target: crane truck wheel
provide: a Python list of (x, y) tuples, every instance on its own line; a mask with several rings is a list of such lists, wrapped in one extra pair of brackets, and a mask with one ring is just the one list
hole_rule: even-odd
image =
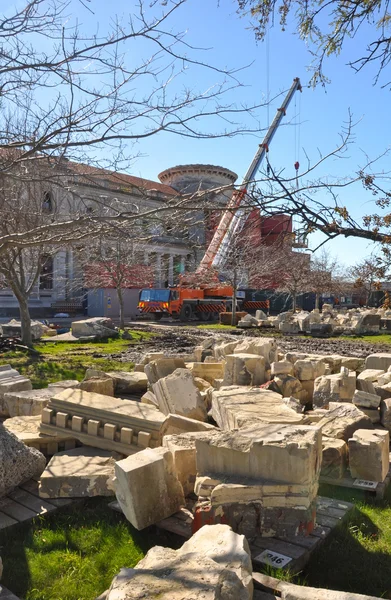
[(163, 315), (162, 313), (153, 313), (153, 319), (156, 321), (160, 321), (162, 319)]
[(187, 304), (183, 306), (180, 313), (180, 320), (185, 321), (189, 321), (192, 315), (192, 307), (188, 304)]
[(210, 313), (204, 312), (198, 312), (197, 315), (198, 319), (202, 321), (208, 321)]

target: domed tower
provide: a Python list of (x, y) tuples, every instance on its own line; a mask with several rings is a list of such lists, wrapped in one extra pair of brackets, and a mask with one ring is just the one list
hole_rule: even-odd
[[(202, 214), (197, 208), (195, 203), (194, 222), (199, 224), (189, 228), (189, 238), (198, 245), (207, 245), (209, 242), (220, 219), (222, 213), (222, 209), (227, 203), (232, 194), (232, 188), (237, 178), (237, 174), (230, 170), (220, 166), (197, 164), (191, 164), (176, 166), (165, 170), (158, 175), (159, 180), (163, 183), (170, 186), (182, 194), (193, 194), (199, 191), (209, 190), (213, 190), (211, 199), (219, 210), (204, 210)], [(197, 256), (198, 261), (202, 256), (203, 251), (198, 251)], [(200, 227), (200, 223), (204, 223), (204, 227)]]
[[(169, 185), (178, 191), (184, 194), (191, 194), (201, 190), (216, 189), (233, 185), (237, 178), (237, 174), (226, 168), (212, 165), (191, 164), (189, 165), (180, 165), (165, 170), (158, 175), (159, 180), (163, 183)], [(229, 190), (216, 195), (216, 199), (221, 197), (221, 201), (226, 201), (230, 196), (233, 191)]]

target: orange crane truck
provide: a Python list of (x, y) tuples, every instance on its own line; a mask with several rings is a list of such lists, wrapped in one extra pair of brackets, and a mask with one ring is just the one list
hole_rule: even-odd
[(269, 149), (270, 144), (278, 127), (286, 113), (286, 110), (296, 91), (302, 91), (299, 78), (295, 78), (285, 98), (256, 153), (246, 174), (239, 188), (235, 190), (222, 216), (211, 241), (196, 271), (182, 276), (179, 286), (164, 289), (148, 288), (141, 290), (139, 298), (138, 308), (141, 314), (152, 314), (156, 320), (160, 320), (163, 316), (169, 316), (185, 321), (195, 318), (203, 321), (212, 320), (217, 320), (220, 312), (231, 311), (234, 298), (238, 309), (247, 309), (268, 308), (268, 301), (249, 302), (244, 295), (239, 292), (235, 294), (232, 286), (219, 282), (218, 273), (221, 269), (227, 256), (231, 240), (234, 235), (238, 235), (247, 217), (247, 213), (242, 206), (243, 200), (246, 196), (248, 185), (253, 182), (260, 165)]

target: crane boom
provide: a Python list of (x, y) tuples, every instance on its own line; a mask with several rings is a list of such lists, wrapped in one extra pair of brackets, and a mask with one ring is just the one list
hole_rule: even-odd
[(247, 171), (239, 188), (235, 190), (229, 203), (220, 220), (219, 224), (209, 245), (202, 259), (196, 272), (199, 273), (204, 272), (212, 266), (219, 267), (229, 245), (231, 234), (240, 228), (240, 222), (246, 216), (243, 211), (238, 210), (247, 194), (247, 188), (249, 184), (254, 178), (267, 152), (278, 127), (286, 113), (286, 110), (292, 99), (296, 91), (301, 91), (302, 87), (299, 78), (295, 78), (292, 85), (287, 94), (282, 105), (278, 108), (275, 116)]

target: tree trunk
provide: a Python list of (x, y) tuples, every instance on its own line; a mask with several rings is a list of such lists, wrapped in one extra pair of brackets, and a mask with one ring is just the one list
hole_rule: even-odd
[(294, 314), (296, 312), (297, 304), (297, 293), (295, 292), (293, 293), (292, 294), (293, 305), (292, 308)]
[(117, 288), (117, 293), (119, 304), (119, 309), (120, 329), (124, 329), (125, 328), (124, 317), (124, 301), (123, 297), (122, 290), (121, 288)]
[(31, 319), (29, 311), (28, 302), (28, 297), (24, 297), (18, 294), (18, 299), (20, 315), (22, 336), (22, 343), (28, 346), (32, 346), (33, 342), (32, 340), (31, 323)]
[(316, 293), (315, 300), (315, 309), (319, 309), (320, 294), (318, 293)]
[(232, 311), (231, 325), (236, 327), (236, 307), (237, 289), (236, 291), (237, 283), (237, 274), (236, 269), (234, 269), (233, 284), (233, 292)]

